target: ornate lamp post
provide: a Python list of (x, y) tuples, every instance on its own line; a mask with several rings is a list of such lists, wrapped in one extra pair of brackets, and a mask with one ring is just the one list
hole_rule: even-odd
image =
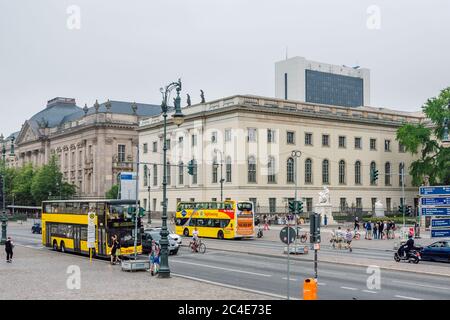
[(0, 244), (4, 245), (6, 241), (7, 229), (7, 224), (8, 218), (6, 212), (6, 194), (5, 189), (6, 183), (5, 185), (6, 175), (6, 142), (2, 134), (0, 137), (0, 142), (2, 145), (2, 173), (1, 171), (2, 177), (2, 208), (1, 229), (2, 229), (1, 236)]
[(150, 195), (151, 189), (151, 176), (150, 169), (148, 169), (148, 220), (148, 224), (150, 224), (152, 223), (151, 218), (151, 197), (150, 199), (151, 193)]
[(166, 133), (167, 129), (167, 113), (168, 109), (167, 102), (170, 92), (175, 88), (177, 92), (177, 96), (174, 100), (175, 104), (175, 113), (172, 118), (174, 123), (179, 127), (184, 121), (184, 116), (181, 111), (181, 105), (180, 92), (182, 87), (180, 78), (177, 82), (173, 82), (164, 88), (160, 89), (163, 99), (161, 106), (163, 117), (163, 142), (163, 199), (162, 203), (163, 207), (162, 218), (162, 223), (161, 238), (160, 242), (161, 246), (161, 257), (159, 275), (160, 278), (170, 278), (170, 270), (168, 262), (169, 251), (168, 247), (169, 241), (168, 243), (167, 217), (167, 199), (166, 195), (167, 191), (167, 149)]

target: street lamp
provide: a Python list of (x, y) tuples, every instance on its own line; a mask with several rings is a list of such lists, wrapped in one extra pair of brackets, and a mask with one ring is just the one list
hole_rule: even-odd
[[(224, 181), (223, 176), (223, 155), (221, 151), (217, 149), (214, 149), (215, 154), (216, 153), (219, 153), (221, 158), (220, 163), (220, 174), (221, 174), (220, 178), (221, 192), (221, 202), (223, 202), (223, 185)], [(217, 164), (214, 164), (216, 167), (217, 169)]]
[(1, 228), (2, 230), (0, 244), (4, 245), (6, 241), (7, 229), (7, 224), (8, 218), (6, 212), (6, 194), (5, 189), (6, 183), (5, 185), (6, 175), (6, 142), (3, 135), (4, 134), (0, 135), (0, 142), (2, 145), (2, 173), (1, 171), (2, 177), (2, 209)]
[(163, 117), (163, 159), (163, 199), (162, 203), (163, 207), (162, 218), (162, 225), (160, 245), (161, 245), (161, 257), (159, 273), (158, 274), (160, 278), (170, 278), (170, 270), (168, 260), (169, 251), (168, 248), (168, 235), (169, 233), (167, 229), (167, 201), (166, 197), (167, 189), (167, 176), (166, 178), (167, 170), (167, 143), (166, 139), (167, 125), (167, 113), (168, 109), (167, 102), (170, 92), (175, 88), (177, 92), (177, 96), (175, 99), (175, 112), (172, 118), (173, 122), (179, 127), (184, 121), (184, 116), (181, 111), (181, 104), (180, 93), (182, 86), (180, 78), (177, 82), (173, 82), (164, 88), (159, 89), (163, 98), (161, 106)]
[(151, 186), (151, 177), (150, 168), (148, 171), (148, 224), (151, 224), (151, 200), (150, 196)]

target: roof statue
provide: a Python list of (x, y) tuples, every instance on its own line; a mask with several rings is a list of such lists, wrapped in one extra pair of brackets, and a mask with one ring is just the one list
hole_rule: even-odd
[(199, 90), (201, 91), (201, 96), (200, 94), (201, 99), (201, 103), (205, 103), (204, 91), (203, 90)]
[(191, 99), (189, 94), (187, 94), (187, 106), (191, 106)]

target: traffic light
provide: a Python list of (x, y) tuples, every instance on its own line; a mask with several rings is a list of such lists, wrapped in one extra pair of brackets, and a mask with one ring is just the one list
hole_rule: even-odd
[(315, 213), (311, 213), (313, 214), (310, 214), (310, 242), (313, 243), (320, 243), (321, 239), (320, 234), (320, 226), (321, 218), (320, 214)]
[(190, 160), (188, 163), (187, 169), (188, 167), (188, 173), (189, 175), (193, 175), (194, 173), (194, 160)]
[(297, 212), (298, 214), (303, 213), (303, 203), (302, 201), (298, 201), (297, 204)]
[(403, 205), (399, 205), (398, 207), (398, 211), (399, 213), (403, 213)]
[(374, 184), (378, 179), (378, 170), (376, 169), (372, 169), (371, 172), (370, 176), (371, 178), (371, 183)]
[(289, 203), (289, 213), (294, 214), (295, 214), (296, 204), (294, 200), (290, 200)]
[(411, 215), (412, 208), (410, 207), (412, 206), (407, 206), (406, 209), (405, 213), (407, 214), (405, 215), (409, 215), (407, 216)]

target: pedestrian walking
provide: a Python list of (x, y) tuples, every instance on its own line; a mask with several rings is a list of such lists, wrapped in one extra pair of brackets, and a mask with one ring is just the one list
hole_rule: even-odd
[(267, 215), (264, 215), (263, 217), (264, 227), (264, 231), (269, 230), (268, 219)]
[(345, 236), (347, 244), (347, 248), (348, 248), (350, 252), (352, 252), (351, 241), (352, 243), (353, 235), (351, 231), (350, 232), (350, 227), (349, 229), (348, 227), (347, 232)]
[(359, 231), (360, 227), (359, 223), (359, 219), (356, 215), (354, 223), (354, 231)]
[(151, 250), (149, 255), (150, 263), (150, 271), (152, 276), (157, 273), (158, 273), (159, 269), (160, 261), (160, 249), (159, 244), (157, 244), (155, 240), (152, 240)]
[(120, 243), (119, 243), (117, 235), (113, 235), (111, 238), (112, 242), (111, 253), (110, 257), (111, 259), (111, 264), (114, 265), (118, 262), (120, 262), (120, 260), (118, 257), (118, 252), (120, 249)]
[(5, 243), (6, 258), (6, 262), (8, 263), (12, 263), (13, 253), (14, 244), (11, 238), (12, 237), (8, 237)]
[(384, 226), (383, 221), (380, 221), (379, 224), (379, 239), (383, 239), (385, 237), (383, 236)]
[(377, 222), (378, 223), (374, 223), (373, 231), (374, 237), (372, 238), (377, 239), (378, 239), (378, 231), (379, 223)]

